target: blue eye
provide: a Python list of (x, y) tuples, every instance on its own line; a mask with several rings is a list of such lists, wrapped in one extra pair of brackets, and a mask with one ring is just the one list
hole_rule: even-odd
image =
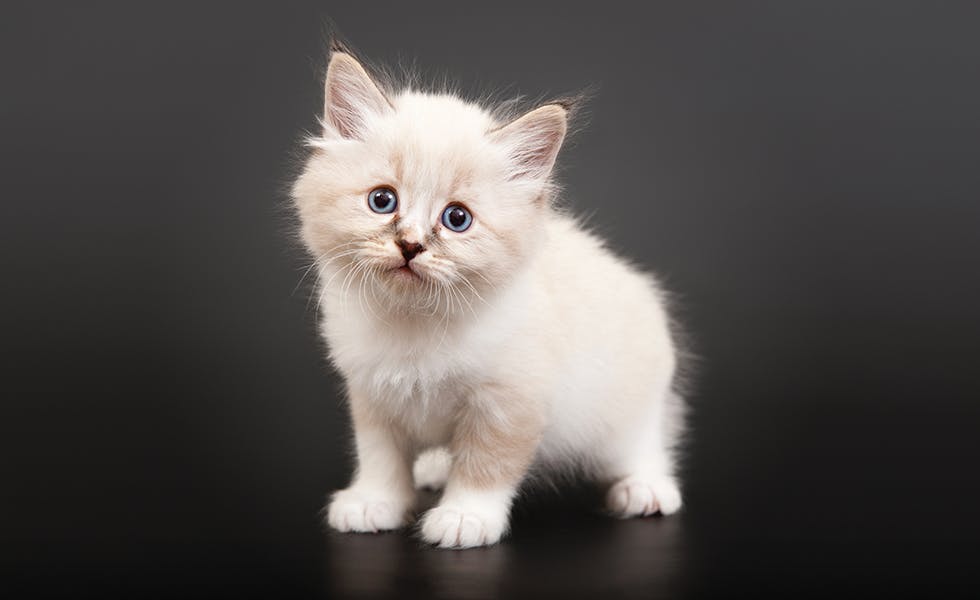
[(444, 211), (442, 217), (442, 222), (444, 226), (453, 231), (458, 232), (462, 232), (469, 228), (472, 222), (472, 216), (467, 209), (459, 205), (451, 204)]
[(384, 214), (393, 212), (397, 206), (397, 197), (394, 191), (386, 187), (379, 187), (370, 192), (368, 198), (368, 203), (371, 210), (377, 213)]

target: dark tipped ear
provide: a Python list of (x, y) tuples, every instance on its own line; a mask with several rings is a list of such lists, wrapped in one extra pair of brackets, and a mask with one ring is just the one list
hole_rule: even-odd
[(493, 141), (504, 146), (509, 154), (512, 170), (510, 179), (528, 178), (533, 179), (546, 179), (550, 174), (567, 131), (568, 109), (564, 104), (554, 103), (542, 106), (531, 111), (506, 125), (491, 132), (490, 136)]
[(333, 47), (326, 77), (323, 123), (327, 134), (332, 133), (347, 139), (362, 139), (367, 122), (374, 116), (380, 116), (393, 109), (391, 104), (374, 81), (358, 61), (343, 46)]

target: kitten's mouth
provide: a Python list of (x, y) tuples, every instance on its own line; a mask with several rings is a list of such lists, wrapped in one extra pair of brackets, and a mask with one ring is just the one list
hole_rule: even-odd
[(421, 277), (408, 263), (404, 263), (406, 264), (400, 266), (393, 269), (392, 270), (398, 278), (402, 278), (421, 279)]

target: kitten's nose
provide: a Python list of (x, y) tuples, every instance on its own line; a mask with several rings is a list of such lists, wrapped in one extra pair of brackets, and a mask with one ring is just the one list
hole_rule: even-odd
[(400, 239), (395, 241), (401, 250), (401, 253), (407, 263), (413, 259), (417, 255), (425, 250), (425, 249), (420, 243), (407, 241), (403, 239)]

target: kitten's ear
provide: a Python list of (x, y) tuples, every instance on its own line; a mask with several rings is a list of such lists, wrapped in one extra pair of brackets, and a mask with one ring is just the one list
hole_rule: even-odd
[(528, 112), (519, 118), (491, 132), (490, 136), (493, 141), (504, 146), (510, 156), (512, 168), (510, 179), (546, 179), (550, 174), (567, 131), (568, 111), (566, 107), (560, 104), (547, 104)]
[(366, 124), (372, 116), (381, 116), (392, 110), (392, 105), (375, 82), (358, 61), (347, 52), (342, 50), (333, 50), (327, 71), (325, 89), (325, 101), (323, 123), (327, 133), (333, 133), (347, 139), (363, 139)]

